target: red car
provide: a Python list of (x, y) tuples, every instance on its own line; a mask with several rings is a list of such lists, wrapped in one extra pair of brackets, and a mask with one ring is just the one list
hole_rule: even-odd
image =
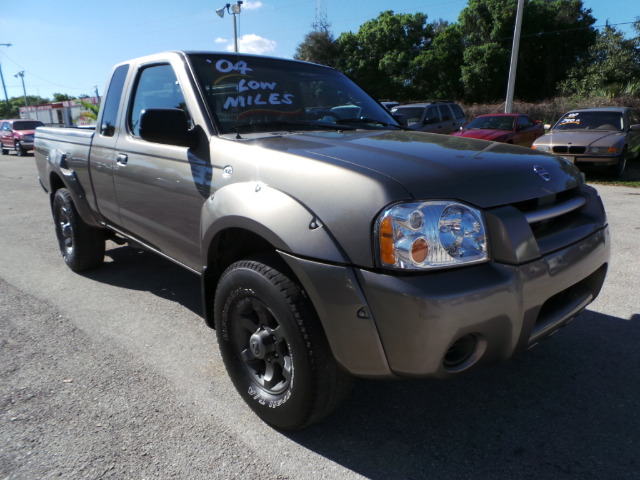
[(45, 125), (41, 122), (36, 120), (22, 119), (9, 119), (0, 121), (0, 150), (4, 156), (9, 153), (9, 150), (15, 150), (19, 156), (24, 156), (29, 151), (33, 150), (35, 128)]
[(530, 147), (534, 141), (545, 133), (541, 121), (533, 121), (527, 115), (517, 114), (488, 114), (478, 116), (465, 125), (460, 131), (452, 133), (451, 135), (493, 141)]

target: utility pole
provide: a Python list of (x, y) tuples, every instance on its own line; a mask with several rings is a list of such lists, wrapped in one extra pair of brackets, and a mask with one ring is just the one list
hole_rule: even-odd
[(23, 91), (23, 97), (25, 106), (28, 106), (26, 91), (24, 80), (24, 71), (20, 71), (15, 75), (13, 76), (17, 78), (20, 77), (22, 81)]
[(516, 74), (519, 48), (519, 43), (521, 30), (524, 0), (518, 0), (514, 33), (511, 56), (511, 60), (509, 74), (507, 94), (505, 105), (505, 113), (512, 113)]
[[(1, 64), (0, 66), (0, 79), (1, 79), (4, 92), (6, 101), (7, 109), (7, 116), (11, 116), (11, 108), (8, 97), (5, 83), (4, 78), (2, 73)], [(7, 44), (0, 44), (0, 46), (5, 46), (9, 47), (13, 45), (9, 43)]]

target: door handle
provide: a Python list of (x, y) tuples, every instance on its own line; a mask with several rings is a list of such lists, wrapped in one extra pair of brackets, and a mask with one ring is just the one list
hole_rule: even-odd
[(126, 166), (128, 162), (128, 156), (125, 154), (118, 154), (116, 158), (116, 163), (120, 166)]

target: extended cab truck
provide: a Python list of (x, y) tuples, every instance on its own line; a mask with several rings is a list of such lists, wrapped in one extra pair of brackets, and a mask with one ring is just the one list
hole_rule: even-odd
[(598, 295), (606, 274), (611, 243), (603, 205), (596, 191), (585, 184), (578, 170), (563, 158), (503, 144), (403, 130), (390, 113), (339, 72), (326, 67), (287, 60), (232, 54), (169, 52), (116, 65), (94, 130), (38, 128), (35, 154), (40, 180), (50, 199), (57, 237), (64, 261), (76, 272), (102, 264), (106, 239), (142, 245), (201, 276), (205, 322), (215, 330), (225, 366), (240, 395), (263, 420), (280, 429), (299, 429), (327, 416), (347, 396), (353, 376), (373, 378), (454, 376), (485, 360), (503, 360), (531, 346), (571, 321)]

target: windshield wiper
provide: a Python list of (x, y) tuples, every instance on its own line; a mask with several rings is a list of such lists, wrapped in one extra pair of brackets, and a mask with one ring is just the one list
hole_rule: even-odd
[(341, 125), (346, 124), (375, 124), (380, 125), (384, 127), (394, 128), (395, 129), (404, 130), (405, 128), (401, 126), (376, 119), (364, 117), (360, 117), (356, 118), (349, 118), (337, 120), (336, 123)]
[(244, 133), (284, 130), (288, 131), (300, 129), (300, 127), (304, 127), (305, 130), (322, 129), (337, 130), (353, 130), (354, 127), (330, 123), (322, 123), (302, 121), (291, 121), (280, 120), (276, 121), (251, 123), (247, 124), (241, 124), (236, 126), (236, 131), (241, 131)]

